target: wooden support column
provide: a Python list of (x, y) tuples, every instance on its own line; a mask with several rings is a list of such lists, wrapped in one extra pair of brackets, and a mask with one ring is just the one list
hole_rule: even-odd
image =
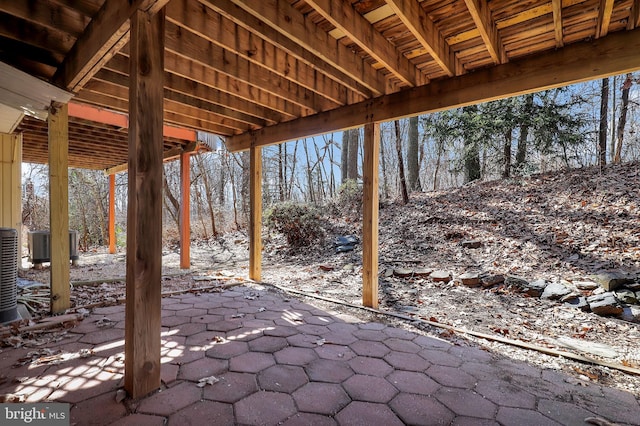
[(132, 398), (142, 397), (160, 387), (161, 281), (162, 228), (163, 114), (164, 31), (165, 19), (164, 9), (152, 16), (142, 11), (135, 12), (131, 19), (129, 101), (129, 158), (126, 293), (125, 324), (125, 388)]
[(380, 140), (380, 128), (379, 123), (365, 124), (364, 139), (363, 189), (363, 305), (372, 308), (378, 308), (378, 214), (379, 206), (378, 183), (379, 179), (378, 175)]
[(61, 313), (70, 307), (70, 273), (69, 268), (70, 254), (68, 200), (68, 109), (66, 104), (52, 102), (48, 116), (48, 134), (50, 205), (50, 258), (51, 262), (50, 277), (51, 294), (50, 299), (50, 308), (52, 313)]
[(116, 254), (116, 241), (115, 218), (115, 174), (111, 174), (109, 177), (109, 210), (108, 221), (109, 243), (109, 254)]
[(180, 222), (180, 265), (181, 269), (190, 269), (190, 152), (183, 152), (180, 157), (181, 183), (181, 199)]
[(262, 148), (250, 147), (250, 219), (249, 266), (249, 278), (256, 281), (261, 280), (261, 263), (262, 255), (261, 251), (262, 247), (261, 235), (262, 205)]

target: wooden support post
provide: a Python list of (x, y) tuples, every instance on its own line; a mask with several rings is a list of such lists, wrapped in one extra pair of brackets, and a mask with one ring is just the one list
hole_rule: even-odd
[(109, 254), (116, 254), (116, 241), (115, 218), (115, 174), (111, 174), (109, 177), (109, 210), (108, 221), (109, 243)]
[(262, 205), (262, 149), (258, 147), (250, 147), (250, 224), (249, 263), (249, 278), (256, 281), (261, 280), (261, 263), (262, 255), (261, 251), (262, 247), (261, 235)]
[(160, 388), (161, 280), (162, 228), (163, 118), (164, 27), (165, 23), (164, 9), (154, 16), (142, 11), (135, 12), (131, 19), (129, 101), (129, 157), (126, 292), (125, 325), (125, 388), (132, 398), (138, 398)]
[(378, 308), (378, 210), (379, 206), (378, 183), (378, 174), (380, 139), (380, 128), (378, 123), (365, 125), (364, 138), (363, 190), (363, 305), (372, 308)]
[(183, 152), (180, 157), (181, 185), (181, 199), (180, 222), (180, 265), (181, 269), (190, 269), (190, 152)]
[(68, 200), (68, 109), (66, 104), (52, 102), (49, 112), (48, 119), (49, 182), (50, 192), (50, 257), (51, 261), (50, 276), (51, 289), (50, 308), (52, 313), (62, 313), (70, 307), (70, 275), (69, 266), (70, 254)]

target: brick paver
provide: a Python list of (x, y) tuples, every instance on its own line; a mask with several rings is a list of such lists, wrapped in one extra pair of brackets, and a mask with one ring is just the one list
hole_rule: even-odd
[[(137, 401), (116, 402), (115, 391), (123, 386), (124, 358), (124, 305), (98, 308), (60, 340), (46, 345), (55, 353), (71, 355), (88, 350), (89, 358), (75, 356), (55, 364), (15, 366), (32, 348), (4, 348), (0, 353), (0, 367), (7, 377), (0, 385), (0, 393), (24, 395), (28, 402), (55, 401), (71, 403), (71, 423), (82, 425), (240, 424), (249, 425), (403, 425), (563, 425), (584, 424), (584, 418), (596, 415), (621, 424), (638, 424), (640, 405), (635, 395), (593, 383), (578, 383), (562, 373), (502, 357), (480, 348), (458, 344), (380, 323), (364, 323), (347, 315), (324, 311), (295, 299), (285, 299), (259, 286), (198, 295), (186, 294), (163, 298), (162, 365), (163, 389)], [(216, 382), (199, 388), (198, 379), (214, 375)], [(106, 327), (99, 327), (97, 321), (106, 317), (113, 322)]]

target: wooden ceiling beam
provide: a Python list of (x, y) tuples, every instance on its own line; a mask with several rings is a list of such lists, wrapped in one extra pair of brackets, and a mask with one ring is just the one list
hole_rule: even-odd
[(166, 38), (165, 45), (167, 50), (188, 60), (194, 61), (215, 69), (231, 77), (268, 91), (314, 112), (336, 108), (337, 104), (320, 96), (316, 93), (280, 76), (274, 72), (259, 66), (247, 60), (235, 55), (187, 30), (167, 22), (166, 29)]
[(632, 31), (615, 32), (601, 39), (567, 45), (563, 48), (532, 56), (448, 79), (436, 80), (427, 85), (384, 96), (367, 101), (235, 136), (226, 139), (227, 148), (232, 151), (246, 150), (253, 146), (263, 146), (360, 126), (371, 123), (387, 121), (409, 116), (439, 111), (529, 93), (623, 73), (632, 72), (640, 69), (638, 54), (640, 50), (640, 28)]
[(391, 89), (382, 73), (378, 71), (347, 47), (326, 33), (318, 29), (317, 25), (309, 19), (285, 0), (264, 0), (260, 1), (248, 0), (221, 0), (214, 3), (226, 4), (230, 1), (259, 20), (265, 22), (272, 28), (324, 61), (357, 81), (361, 82), (376, 95), (380, 95), (389, 92)]
[[(262, 119), (271, 124), (295, 117), (297, 113), (302, 112), (300, 108), (269, 93), (262, 90), (252, 88), (246, 83), (236, 81), (227, 76), (223, 76), (215, 70), (200, 64), (189, 61), (170, 52), (165, 52), (165, 87), (175, 91), (185, 93), (236, 111), (245, 114)], [(115, 72), (126, 76), (129, 65), (129, 58), (121, 52), (110, 60), (104, 69)]]
[(455, 56), (450, 50), (449, 46), (440, 32), (417, 0), (386, 0), (387, 4), (392, 8), (394, 12), (425, 49), (426, 51), (433, 59), (445, 72), (450, 77), (456, 75), (456, 69), (462, 67), (456, 64)]
[(464, 0), (468, 10), (472, 17), (483, 41), (494, 63), (499, 64), (506, 62), (506, 56), (503, 44), (498, 33), (497, 27), (492, 17), (486, 0)]
[(614, 0), (600, 0), (597, 31), (596, 38), (604, 37), (608, 34), (611, 18), (613, 12)]
[(315, 93), (338, 105), (343, 105), (364, 99), (360, 94), (354, 100), (354, 94), (342, 84), (316, 71), (313, 67), (282, 50), (272, 43), (256, 35), (195, 0), (173, 0), (167, 7), (167, 20), (178, 26), (194, 33), (249, 62), (272, 71), (278, 75)]
[(562, 6), (562, 0), (552, 0), (553, 15), (554, 25), (554, 30), (556, 43), (556, 47), (559, 48), (564, 45), (563, 36)]
[(43, 26), (49, 29), (64, 32), (75, 38), (81, 34), (90, 20), (87, 16), (71, 8), (65, 6), (54, 4), (48, 1), (28, 1), (0, 0), (0, 11), (16, 16), (26, 21)]
[[(274, 45), (337, 82), (341, 83), (356, 93), (366, 98), (369, 98), (384, 93), (377, 91), (372, 91), (369, 87), (350, 75), (342, 71), (337, 67), (323, 60), (288, 37), (268, 25), (264, 25), (262, 21), (229, 1), (222, 1), (198, 0), (203, 4), (215, 11), (229, 20), (258, 36), (273, 43)], [(384, 81), (381, 81), (381, 88), (384, 88)]]
[[(193, 153), (198, 151), (201, 149), (201, 145), (196, 142), (194, 142), (182, 147), (176, 147), (166, 151), (163, 154), (163, 161), (169, 161), (175, 159), (184, 153)], [(123, 172), (128, 170), (128, 162), (124, 162), (124, 163), (111, 167), (105, 169), (104, 172), (107, 175)]]
[(370, 22), (359, 14), (350, 3), (339, 0), (305, 0), (312, 7), (324, 18), (347, 35), (350, 39), (382, 65), (405, 85), (413, 87), (428, 83), (428, 79), (403, 55), (399, 53), (396, 47), (376, 30)]
[(53, 78), (54, 83), (65, 89), (76, 92), (119, 50), (129, 41), (129, 19), (136, 10), (145, 10), (152, 14), (161, 9), (170, 0), (107, 0), (86, 27), (75, 43), (56, 73)]

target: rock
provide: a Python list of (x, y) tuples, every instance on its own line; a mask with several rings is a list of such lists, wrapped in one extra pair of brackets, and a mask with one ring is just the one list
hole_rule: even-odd
[(568, 300), (565, 304), (568, 306), (576, 308), (586, 312), (590, 311), (589, 303), (587, 302), (586, 297), (582, 296), (580, 296), (580, 297)]
[(592, 277), (599, 285), (607, 291), (611, 291), (623, 285), (628, 284), (634, 282), (633, 277), (626, 273), (619, 271), (603, 271)]
[(623, 312), (620, 314), (620, 318), (623, 320), (630, 322), (640, 322), (640, 306), (629, 306), (623, 308)]
[(385, 269), (383, 276), (386, 278), (390, 278), (394, 274), (394, 270), (392, 268), (389, 268)]
[(465, 273), (461, 275), (460, 274), (459, 278), (463, 285), (467, 286), (468, 287), (476, 287), (480, 286), (481, 282), (481, 281), (478, 274), (476, 273)]
[(404, 268), (395, 268), (393, 274), (394, 272), (394, 275), (402, 278), (409, 277), (413, 275), (413, 270)]
[(345, 264), (342, 269), (346, 271), (351, 271), (355, 269), (355, 266), (352, 264)]
[(481, 247), (482, 245), (481, 241), (477, 240), (466, 240), (461, 242), (461, 246), (465, 248), (476, 249)]
[(346, 235), (348, 236), (343, 236), (337, 237), (334, 241), (334, 245), (337, 246), (341, 246), (354, 245), (358, 243), (359, 243), (359, 239), (356, 236), (352, 235)]
[(543, 293), (548, 284), (546, 281), (541, 279), (530, 282), (523, 278), (518, 276), (510, 275), (506, 277), (505, 282), (506, 284), (517, 288), (521, 291), (532, 297), (540, 297)]
[(635, 282), (626, 284), (626, 287), (631, 290), (634, 291), (640, 291), (640, 282), (638, 281)]
[(560, 300), (562, 302), (569, 302), (578, 298), (581, 297), (581, 294), (574, 292), (570, 292), (570, 293), (561, 297)]
[(620, 302), (628, 304), (636, 304), (638, 301), (636, 294), (632, 291), (627, 289), (622, 289), (614, 291), (615, 296)]
[(427, 268), (420, 268), (413, 270), (413, 275), (417, 277), (425, 277), (423, 278), (429, 277), (432, 272), (432, 270)]
[(560, 298), (571, 293), (571, 290), (561, 283), (554, 282), (547, 285), (542, 293), (541, 298), (555, 300)]
[(354, 245), (340, 245), (335, 248), (336, 253), (347, 252), (352, 251), (356, 248), (355, 247)]
[(487, 288), (503, 283), (505, 279), (503, 275), (498, 274), (496, 275), (491, 275), (483, 277), (481, 281), (483, 288)]
[(623, 312), (623, 308), (618, 302), (614, 296), (612, 292), (607, 292), (601, 294), (588, 297), (587, 301), (592, 312), (602, 316), (611, 315), (619, 315)]
[(519, 276), (513, 275), (507, 275), (504, 279), (505, 284), (508, 285), (515, 286), (523, 288), (526, 288), (529, 284), (529, 282), (524, 278)]
[(604, 288), (600, 287), (598, 287), (592, 291), (592, 295), (597, 295), (605, 293), (607, 291)]
[(451, 281), (451, 275), (448, 271), (436, 270), (431, 273), (430, 277), (433, 281), (438, 282), (447, 282)]
[(591, 290), (595, 289), (600, 285), (595, 282), (591, 281), (574, 281), (573, 283), (578, 289), (583, 290)]

